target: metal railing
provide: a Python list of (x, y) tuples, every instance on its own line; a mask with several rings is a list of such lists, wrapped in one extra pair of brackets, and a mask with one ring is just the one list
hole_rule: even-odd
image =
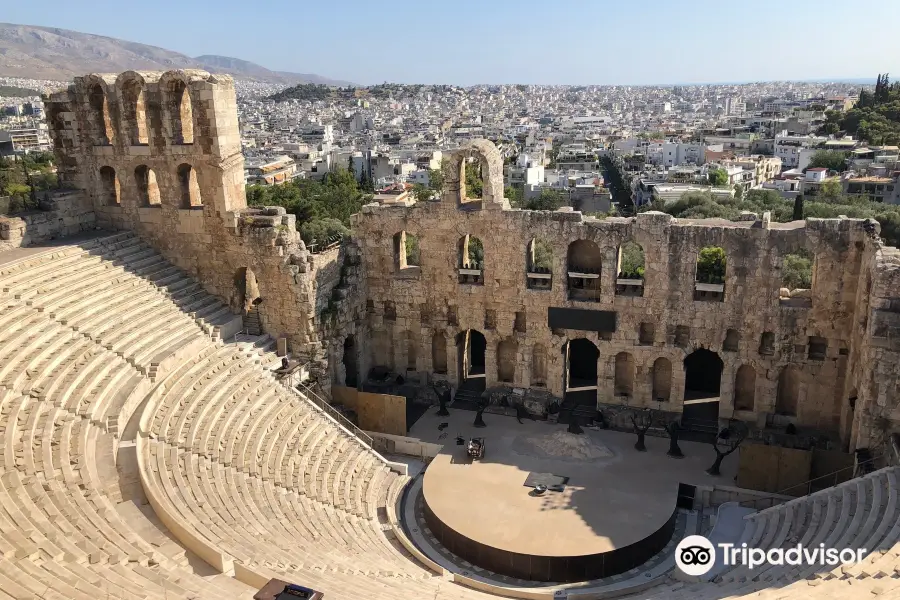
[(354, 424), (318, 394), (309, 386), (300, 381), (295, 387), (291, 385), (283, 386), (289, 389), (294, 393), (304, 398), (332, 418), (360, 440), (365, 445), (374, 450), (373, 442), (373, 438)]
[[(770, 495), (758, 498), (741, 501), (740, 505), (746, 507), (754, 508), (760, 510), (788, 502), (793, 498), (789, 499), (778, 496), (792, 496), (788, 492), (805, 486), (805, 493), (795, 496), (798, 498), (816, 492), (835, 487), (840, 484), (859, 476), (856, 472), (861, 466), (872, 463), (882, 458), (882, 455), (878, 455), (850, 466), (844, 467), (835, 471), (783, 489)], [(817, 490), (813, 490), (813, 483), (819, 481), (833, 478), (834, 483), (830, 485), (824, 486)], [(851, 471), (852, 475), (845, 480), (839, 481), (838, 476), (847, 471)], [(760, 506), (764, 502), (768, 502), (768, 506)]]

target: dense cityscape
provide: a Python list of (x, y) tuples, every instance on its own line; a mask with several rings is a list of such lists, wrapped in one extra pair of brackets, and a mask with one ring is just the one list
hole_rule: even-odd
[[(404, 193), (423, 198), (436, 191), (440, 182), (433, 181), (445, 153), (472, 139), (485, 138), (497, 144), (505, 160), (504, 174), (507, 198), (524, 208), (554, 208), (564, 205), (595, 215), (669, 206), (686, 197), (692, 216), (732, 216), (761, 204), (786, 217), (794, 213), (789, 204), (799, 197), (829, 197), (833, 205), (846, 206), (848, 197), (865, 198), (880, 205), (871, 210), (890, 226), (892, 212), (883, 206), (900, 204), (896, 173), (898, 129), (860, 131), (858, 119), (842, 124), (869, 86), (856, 83), (772, 82), (741, 84), (665, 86), (570, 86), (486, 85), (472, 87), (387, 84), (359, 88), (303, 84), (292, 87), (242, 79), (236, 81), (246, 182), (252, 186), (300, 185), (301, 189), (327, 179), (325, 175), (349, 169), (359, 186), (358, 205), (367, 198), (362, 192), (377, 193), (382, 200)], [(65, 86), (59, 82), (0, 77), (0, 153), (8, 156), (51, 149), (39, 93)], [(250, 197), (258, 202), (284, 203), (285, 190), (250, 189)], [(322, 232), (321, 223), (309, 223), (307, 237)], [(867, 209), (856, 205), (850, 212), (860, 217)], [(836, 208), (825, 208), (821, 216), (838, 215)], [(326, 237), (345, 231), (335, 224)], [(744, 207), (733, 202), (755, 200)], [(320, 216), (331, 217), (327, 206)]]

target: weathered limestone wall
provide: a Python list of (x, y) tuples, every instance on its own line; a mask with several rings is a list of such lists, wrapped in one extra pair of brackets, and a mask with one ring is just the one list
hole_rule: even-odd
[(877, 449), (896, 462), (896, 457), (890, 448), (890, 436), (900, 431), (900, 249), (879, 246), (872, 249), (871, 260), (866, 263), (864, 284), (860, 286), (859, 294), (862, 298), (856, 316), (857, 333), (852, 358), (853, 368), (848, 376), (846, 398), (855, 398), (853, 411), (848, 408), (844, 419), (853, 420), (851, 447), (869, 447)]
[(40, 200), (40, 209), (12, 216), (0, 216), (0, 251), (19, 247), (23, 247), (58, 237), (73, 235), (96, 228), (94, 208), (90, 200), (83, 192), (77, 190), (45, 192)]
[(264, 331), (275, 336), (288, 335), (292, 350), (313, 361), (324, 358), (314, 326), (314, 307), (317, 282), (315, 267), (296, 230), (295, 217), (278, 208), (248, 209), (246, 203), (234, 86), (232, 78), (193, 70), (180, 70), (163, 73), (127, 72), (120, 75), (91, 75), (77, 79), (69, 89), (46, 98), (48, 120), (63, 181), (85, 191), (92, 203), (98, 225), (109, 228), (134, 230), (172, 261), (199, 280), (208, 291), (227, 300), (236, 312), (243, 308), (245, 272), (250, 268), (258, 281), (260, 303), (258, 307)]
[(316, 324), (319, 335), (323, 342), (328, 359), (329, 374), (321, 383), (326, 388), (333, 382), (346, 384), (348, 369), (359, 377), (368, 372), (369, 364), (361, 350), (364, 341), (369, 335), (365, 309), (366, 292), (361, 268), (360, 249), (356, 243), (348, 241), (339, 248), (315, 256), (317, 296), (316, 303)]
[[(536, 350), (547, 365), (546, 387), (556, 396), (563, 395), (564, 362), (563, 347), (567, 340), (586, 337), (600, 349), (598, 402), (647, 406), (680, 412), (685, 387), (684, 359), (699, 347), (716, 352), (723, 361), (720, 416), (756, 421), (775, 413), (779, 376), (792, 364), (799, 372), (796, 416), (781, 416), (775, 420), (837, 432), (847, 400), (847, 373), (861, 368), (851, 365), (851, 348), (860, 347), (858, 365), (874, 352), (855, 340), (863, 272), (869, 268), (877, 246), (877, 223), (850, 219), (815, 220), (788, 223), (677, 220), (662, 213), (643, 213), (634, 218), (591, 219), (566, 210), (549, 213), (508, 209), (505, 200), (487, 197), (479, 203), (461, 197), (457, 164), (452, 159), (444, 174), (448, 185), (442, 200), (408, 206), (365, 206), (354, 222), (354, 240), (361, 247), (371, 331), (361, 352), (371, 362), (403, 371), (414, 351), (417, 370), (432, 374), (434, 337), (447, 348), (448, 381), (459, 383), (456, 336), (470, 328), (486, 336), (486, 385), (497, 385), (499, 344), (505, 341), (503, 352), (515, 351), (513, 386), (530, 387)], [(602, 259), (599, 302), (569, 300), (567, 291), (568, 249), (577, 240), (589, 240), (599, 247)], [(779, 299), (784, 255), (806, 249), (815, 256), (811, 305)], [(699, 250), (706, 246), (721, 246), (728, 257), (723, 301), (695, 300), (695, 271)], [(608, 333), (548, 328), (548, 308), (567, 307), (614, 311), (617, 317), (616, 331)], [(631, 240), (641, 245), (645, 253), (644, 296), (617, 295), (616, 277), (619, 246)], [(536, 237), (553, 247), (552, 286), (547, 291), (526, 288), (527, 247)], [(460, 239), (466, 235), (479, 237), (484, 247), (483, 285), (459, 284)], [(418, 237), (421, 267), (400, 269), (394, 235), (405, 231)], [(745, 364), (754, 370), (752, 410), (734, 410), (736, 371)], [(659, 403), (653, 397), (653, 366), (662, 357), (672, 365), (669, 400)], [(620, 380), (628, 378), (629, 365), (634, 365), (630, 396), (616, 395), (616, 358), (620, 353)], [(827, 340), (824, 356), (810, 355), (810, 336)], [(494, 160), (475, 145), (459, 153), (489, 163)], [(764, 332), (773, 335), (771, 355), (760, 347)], [(517, 312), (525, 316), (525, 332), (513, 330)], [(845, 417), (844, 437), (850, 436)]]

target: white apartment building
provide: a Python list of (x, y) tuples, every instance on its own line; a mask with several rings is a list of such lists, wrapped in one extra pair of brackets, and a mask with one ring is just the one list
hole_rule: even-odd
[(664, 142), (661, 148), (661, 160), (660, 164), (668, 167), (689, 164), (702, 165), (705, 161), (705, 145), (701, 143)]
[(784, 167), (792, 168), (800, 166), (801, 152), (802, 150), (816, 147), (825, 142), (828, 138), (815, 136), (792, 136), (784, 134), (775, 135), (775, 157), (780, 158)]
[(740, 96), (735, 97), (727, 97), (725, 100), (725, 106), (724, 106), (726, 115), (735, 116), (743, 115), (746, 111), (746, 104)]
[(545, 171), (544, 167), (536, 162), (526, 153), (518, 154), (516, 164), (510, 165), (507, 169), (507, 185), (524, 185), (526, 186), (537, 185), (544, 182), (545, 178)]
[(334, 143), (333, 126), (329, 124), (325, 125), (312, 124), (301, 126), (298, 132), (300, 139), (305, 143), (320, 150), (329, 150), (330, 145)]
[(27, 127), (11, 128), (5, 131), (0, 130), (0, 153), (4, 154), (8, 154), (28, 152), (49, 151), (51, 148), (49, 135), (47, 125), (42, 123), (35, 127)]

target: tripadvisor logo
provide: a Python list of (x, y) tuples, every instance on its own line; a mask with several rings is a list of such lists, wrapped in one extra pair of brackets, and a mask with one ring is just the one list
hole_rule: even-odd
[(766, 550), (748, 547), (745, 542), (739, 546), (732, 543), (720, 543), (715, 546), (704, 536), (692, 535), (683, 539), (677, 546), (675, 552), (676, 564), (681, 571), (690, 576), (701, 576), (709, 572), (715, 565), (718, 559), (725, 568), (744, 564), (750, 569), (765, 565), (782, 566), (816, 565), (832, 567), (861, 562), (867, 553), (867, 549), (849, 549), (826, 548), (824, 544), (814, 547), (805, 547), (800, 544), (787, 548), (774, 548)]

